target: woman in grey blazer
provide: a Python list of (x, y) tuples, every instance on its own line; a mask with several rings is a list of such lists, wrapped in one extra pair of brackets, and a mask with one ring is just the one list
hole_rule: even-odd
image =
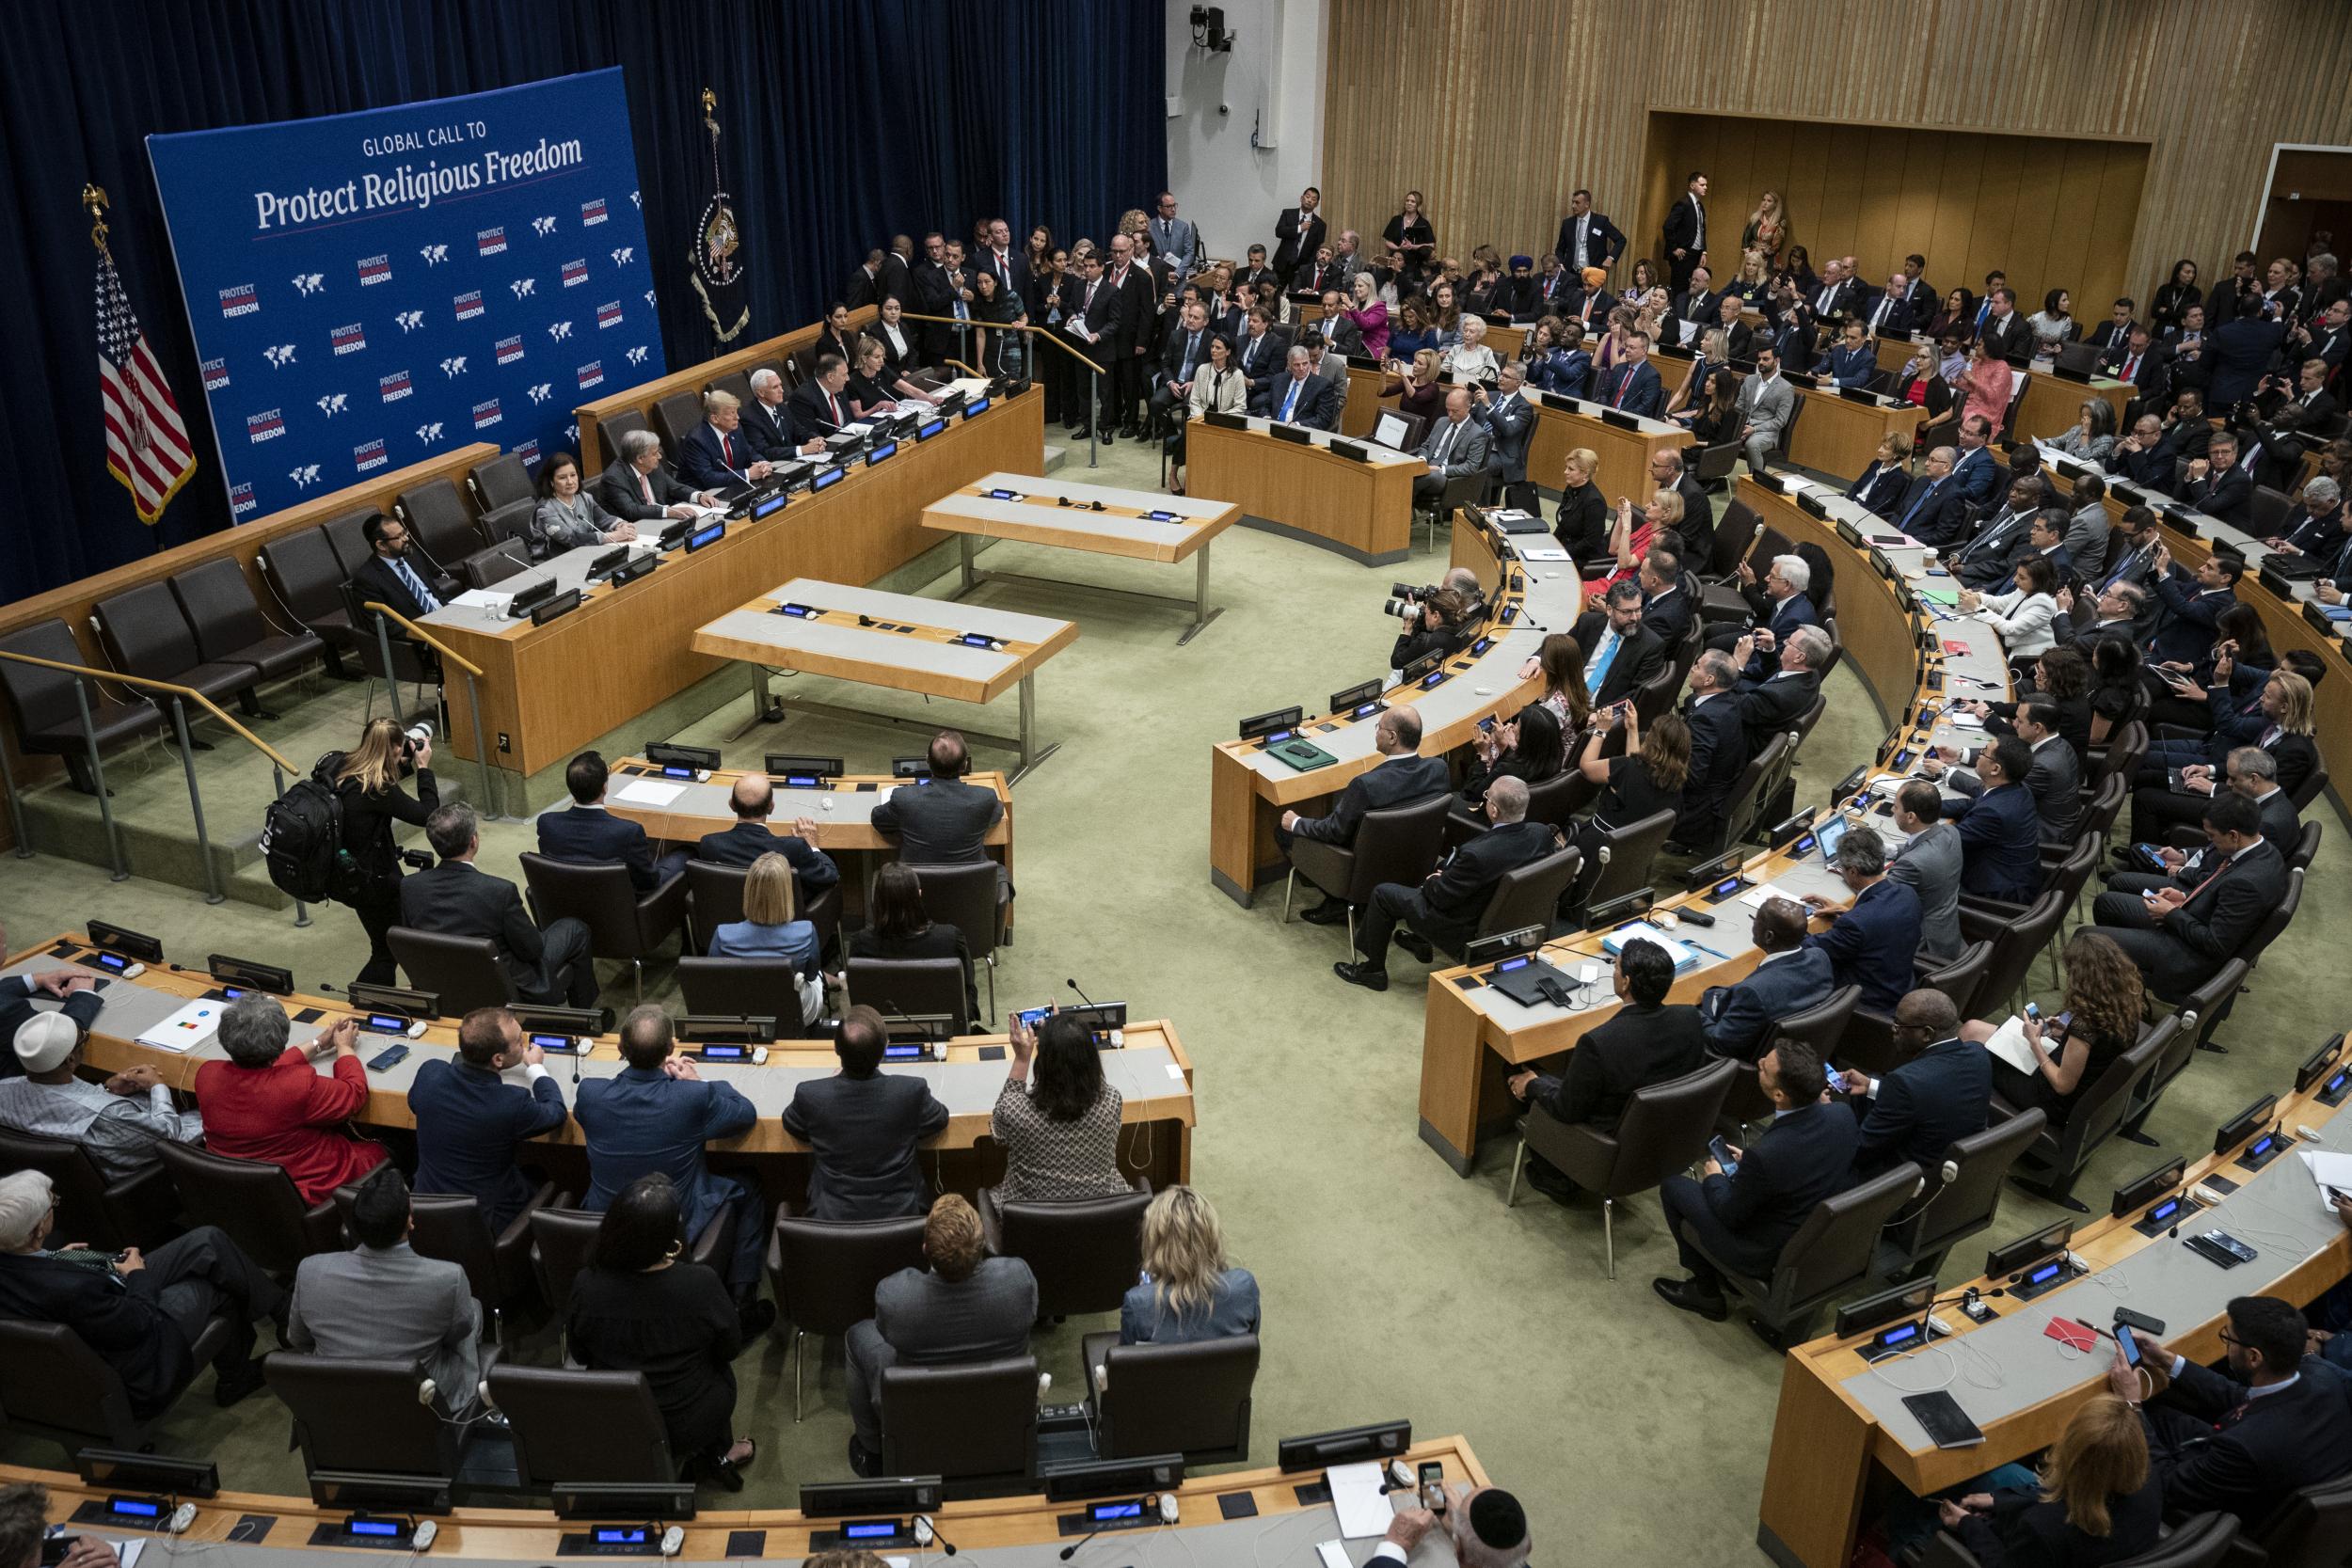
[(582, 486), (580, 461), (566, 451), (552, 455), (545, 462), (538, 484), (540, 499), (527, 530), (532, 559), (543, 559), (576, 547), (632, 541), (637, 537), (635, 524), (614, 517)]

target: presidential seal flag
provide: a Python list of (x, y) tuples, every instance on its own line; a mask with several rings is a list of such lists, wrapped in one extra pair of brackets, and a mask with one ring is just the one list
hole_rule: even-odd
[(741, 229), (721, 174), (719, 153), (721, 129), (715, 119), (716, 95), (707, 87), (702, 92), (703, 124), (709, 139), (711, 157), (711, 195), (702, 209), (689, 250), (692, 282), (717, 341), (727, 342), (744, 332), (752, 318), (745, 298), (745, 264)]
[(101, 213), (107, 199), (100, 188), (86, 185), (83, 199), (93, 220), (91, 238), (97, 252), (96, 313), (103, 413), (110, 473), (131, 492), (139, 519), (152, 526), (175, 493), (195, 473), (195, 458), (176, 402), (153, 356), (126, 295), (106, 242), (107, 227)]

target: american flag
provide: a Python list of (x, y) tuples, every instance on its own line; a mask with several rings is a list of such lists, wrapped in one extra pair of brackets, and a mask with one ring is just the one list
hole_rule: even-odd
[(96, 275), (97, 334), (101, 352), (102, 409), (105, 427), (109, 471), (131, 491), (141, 521), (155, 524), (171, 498), (195, 471), (195, 458), (176, 402), (152, 356), (110, 256), (101, 249)]

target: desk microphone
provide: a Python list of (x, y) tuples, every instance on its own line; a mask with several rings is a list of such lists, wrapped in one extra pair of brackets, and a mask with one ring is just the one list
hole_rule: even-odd
[(940, 1534), (934, 1519), (929, 1514), (915, 1516), (916, 1538), (918, 1545), (929, 1545), (935, 1543), (942, 1548), (946, 1556), (952, 1557), (957, 1556), (959, 1548)]
[(1080, 1548), (1103, 1532), (1104, 1527), (1098, 1526), (1095, 1529), (1090, 1531), (1077, 1542), (1062, 1548), (1059, 1553), (1059, 1561), (1069, 1561)]
[(888, 1017), (905, 1025), (915, 1034), (916, 1038), (928, 1046), (930, 1042), (929, 1026), (918, 1022), (897, 1005), (893, 999), (882, 998), (881, 1010)]
[(1078, 986), (1074, 978), (1066, 978), (1065, 983), (1073, 991), (1078, 995), (1082, 1003), (1090, 1009), (1096, 1006)]

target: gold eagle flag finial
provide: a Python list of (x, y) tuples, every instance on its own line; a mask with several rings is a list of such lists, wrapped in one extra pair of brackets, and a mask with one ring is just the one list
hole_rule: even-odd
[(86, 183), (80, 200), (92, 218), (90, 237), (95, 248), (103, 255), (107, 253), (106, 238), (108, 227), (103, 218), (103, 210), (110, 202), (103, 190), (93, 183)]

